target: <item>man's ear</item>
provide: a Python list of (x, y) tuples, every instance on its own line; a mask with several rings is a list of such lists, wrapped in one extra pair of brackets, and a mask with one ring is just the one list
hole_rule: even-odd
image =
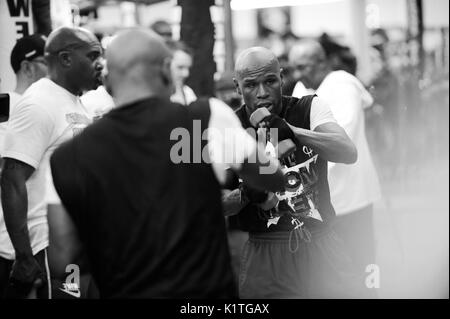
[(23, 60), (20, 65), (20, 70), (22, 70), (23, 74), (24, 74), (28, 77), (32, 77), (33, 75), (33, 69), (32, 64), (31, 62), (27, 60)]
[(163, 82), (166, 86), (174, 84), (173, 83), (173, 82), (171, 70), (171, 58), (165, 58), (163, 61), (161, 69), (161, 74)]
[(70, 67), (72, 63), (72, 60), (69, 51), (62, 51), (58, 53), (58, 59), (61, 65), (62, 65), (65, 67)]
[(321, 60), (318, 64), (318, 67), (320, 71), (326, 71), (330, 65), (330, 62), (326, 59)]
[(242, 95), (242, 92), (239, 86), (239, 84), (236, 78), (233, 78), (234, 86), (235, 84), (236, 92), (240, 95)]

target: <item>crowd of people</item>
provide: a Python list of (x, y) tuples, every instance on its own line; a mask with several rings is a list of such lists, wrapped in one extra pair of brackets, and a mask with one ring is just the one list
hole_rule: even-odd
[[(193, 57), (192, 52), (183, 43), (174, 41), (166, 24), (157, 22), (150, 29), (136, 28), (119, 31), (105, 50), (92, 32), (82, 28), (61, 27), (53, 31), (47, 38), (35, 35), (19, 39), (11, 53), (11, 65), (16, 75), (17, 87), (10, 95), (9, 121), (0, 124), (1, 186), (0, 229), (0, 297), (5, 298), (167, 298), (375, 298), (376, 294), (365, 283), (366, 267), (375, 262), (373, 205), (381, 196), (379, 181), (366, 134), (365, 113), (374, 103), (373, 97), (351, 70), (336, 67), (336, 59), (331, 59), (322, 41), (297, 40), (282, 62), (270, 49), (251, 46), (238, 54), (233, 75), (226, 77), (233, 91), (224, 101), (213, 97), (200, 97), (186, 84)], [(231, 253), (227, 233), (230, 222), (235, 228), (248, 233), (248, 239), (238, 257)], [(68, 265), (79, 266), (79, 278), (67, 282)], [(288, 78), (280, 63), (289, 63), (290, 95), (282, 88)]]

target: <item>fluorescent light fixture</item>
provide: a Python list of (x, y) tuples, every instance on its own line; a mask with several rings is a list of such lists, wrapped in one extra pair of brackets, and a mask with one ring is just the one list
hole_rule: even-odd
[(255, 9), (276, 7), (293, 6), (311, 5), (328, 3), (341, 1), (343, 0), (232, 0), (230, 4), (232, 10), (248, 10)]

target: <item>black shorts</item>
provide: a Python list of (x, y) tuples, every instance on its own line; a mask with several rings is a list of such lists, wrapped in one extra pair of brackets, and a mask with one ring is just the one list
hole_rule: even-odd
[(245, 246), (242, 254), (239, 283), (239, 297), (260, 299), (273, 298), (370, 298), (370, 291), (365, 286), (365, 278), (356, 274), (351, 260), (348, 256), (342, 242), (330, 228), (320, 233), (313, 233), (311, 242), (307, 242), (291, 236), (289, 232), (280, 232), (251, 234)]

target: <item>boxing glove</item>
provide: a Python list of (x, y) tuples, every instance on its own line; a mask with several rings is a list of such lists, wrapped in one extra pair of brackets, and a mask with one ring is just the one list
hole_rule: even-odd
[(268, 124), (269, 128), (276, 128), (278, 131), (278, 141), (275, 142), (277, 142), (289, 139), (296, 143), (297, 140), (294, 133), (285, 120), (278, 116), (274, 114), (271, 114), (265, 118), (264, 121)]
[(266, 200), (268, 196), (268, 192), (258, 190), (251, 187), (244, 183), (241, 183), (240, 187), (242, 196), (243, 196), (251, 203), (258, 204), (262, 203)]

